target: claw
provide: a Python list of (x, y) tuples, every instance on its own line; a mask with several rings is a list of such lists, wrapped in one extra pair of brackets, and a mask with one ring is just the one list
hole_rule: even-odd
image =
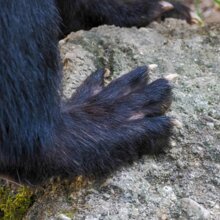
[(191, 20), (191, 24), (196, 24), (202, 26), (204, 26), (204, 22), (203, 19), (194, 12), (190, 12)]
[(172, 122), (173, 126), (177, 127), (178, 128), (182, 128), (183, 126), (182, 122), (180, 122), (180, 121), (176, 119), (172, 119)]
[(168, 81), (173, 81), (175, 79), (180, 75), (177, 74), (170, 74), (166, 76), (165, 79), (170, 80)]
[(107, 68), (105, 68), (104, 73), (104, 78), (106, 78), (110, 77), (111, 73), (109, 69)]
[(151, 71), (155, 70), (158, 66), (157, 64), (151, 64), (149, 65), (148, 66), (149, 70)]
[(171, 3), (165, 1), (161, 1), (160, 4), (162, 7), (162, 9), (164, 12), (169, 11), (175, 8), (174, 7)]

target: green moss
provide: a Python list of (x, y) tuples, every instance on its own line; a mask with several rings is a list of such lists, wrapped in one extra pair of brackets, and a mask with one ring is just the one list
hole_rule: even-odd
[(5, 186), (1, 186), (0, 189), (0, 219), (3, 220), (20, 220), (25, 214), (33, 202), (32, 197), (33, 194), (30, 189), (25, 187), (21, 187), (15, 190), (13, 190), (9, 187)]

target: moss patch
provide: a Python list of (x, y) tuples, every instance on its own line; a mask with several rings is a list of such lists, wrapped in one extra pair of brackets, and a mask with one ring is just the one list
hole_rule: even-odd
[(28, 188), (24, 187), (19, 187), (19, 188), (15, 190), (10, 188), (10, 187), (5, 186), (1, 186), (0, 189), (0, 219), (5, 220), (9, 220), (13, 219), (20, 220), (25, 214), (33, 202), (32, 195), (33, 195), (32, 191)]

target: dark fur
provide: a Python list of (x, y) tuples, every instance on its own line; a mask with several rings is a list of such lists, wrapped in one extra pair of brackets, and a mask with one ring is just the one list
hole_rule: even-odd
[(186, 6), (178, 2), (172, 1), (170, 1), (174, 7), (175, 8), (171, 10), (163, 13), (161, 16), (161, 19), (164, 20), (167, 18), (174, 18), (186, 20), (189, 24), (192, 24), (192, 18), (190, 14), (190, 9)]
[(169, 1), (173, 4), (174, 8), (168, 12), (164, 11), (160, 3), (160, 0), (56, 0), (57, 6), (62, 19), (61, 31), (60, 37), (63, 37), (68, 34), (72, 31), (77, 31), (81, 29), (89, 29), (103, 24), (116, 25), (122, 27), (126, 26), (127, 27), (135, 26), (140, 27), (145, 26), (157, 19), (160, 18), (163, 20), (167, 17), (172, 17), (187, 20), (187, 22), (191, 23), (191, 17), (189, 12), (189, 8), (185, 6), (180, 3), (173, 1)]
[[(134, 7), (133, 1), (108, 0), (80, 0), (76, 1), (64, 0), (56, 0), (59, 7), (60, 17), (56, 5), (53, 0), (40, 0), (36, 1), (24, 0), (17, 1), (0, 1), (0, 10), (0, 98), (0, 174), (19, 182), (29, 184), (36, 184), (52, 176), (73, 177), (77, 175), (94, 176), (104, 176), (123, 165), (133, 161), (143, 154), (159, 151), (168, 144), (172, 126), (172, 120), (164, 115), (171, 103), (171, 87), (167, 80), (161, 78), (148, 85), (148, 72), (147, 67), (140, 67), (128, 74), (114, 81), (106, 87), (103, 86), (104, 71), (101, 70), (91, 75), (68, 101), (61, 103), (60, 85), (62, 72), (61, 71), (58, 47), (58, 39), (60, 23), (64, 21), (61, 28), (64, 34), (71, 31), (94, 26), (105, 23), (123, 26), (142, 25), (147, 24), (157, 15), (158, 1), (137, 0)], [(145, 17), (140, 19), (144, 13)]]

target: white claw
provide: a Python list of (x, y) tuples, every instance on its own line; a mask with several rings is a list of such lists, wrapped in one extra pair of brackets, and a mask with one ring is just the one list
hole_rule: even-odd
[(175, 79), (180, 75), (176, 74), (170, 74), (166, 76), (165, 75), (165, 79), (166, 79), (170, 81), (174, 80)]
[(106, 69), (103, 71), (105, 71), (104, 76), (106, 78), (108, 78), (111, 74), (110, 70), (108, 68), (104, 68)]
[(158, 65), (156, 64), (151, 64), (149, 65), (148, 66), (149, 70), (152, 71), (156, 69), (157, 67), (158, 69)]
[(174, 119), (173, 118), (172, 123), (173, 125), (178, 128), (182, 128), (183, 126), (182, 122), (178, 121), (180, 120)]
[(164, 12), (172, 10), (174, 7), (171, 3), (165, 1), (161, 1), (160, 4), (162, 7), (162, 9)]
[(198, 16), (195, 12), (190, 12), (191, 18), (191, 22), (192, 24), (196, 24), (199, 25), (204, 26), (204, 20), (202, 20), (202, 18)]

